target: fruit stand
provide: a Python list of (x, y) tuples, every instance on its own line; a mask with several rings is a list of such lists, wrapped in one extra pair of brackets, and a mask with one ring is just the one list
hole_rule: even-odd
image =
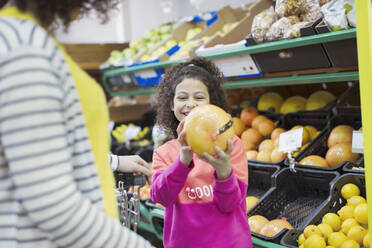
[[(255, 197), (247, 208), (248, 217), (260, 215), (265, 216), (268, 220), (283, 219), (291, 224), (292, 230), (285, 228), (273, 235), (263, 235), (258, 229), (253, 231), (252, 240), (255, 247), (325, 247), (326, 241), (329, 245), (350, 239), (350, 247), (359, 247), (369, 231), (366, 221), (367, 204), (358, 206), (365, 203), (364, 199), (372, 197), (372, 189), (368, 182), (369, 174), (368, 164), (372, 161), (370, 150), (372, 116), (368, 111), (368, 106), (372, 105), (372, 100), (367, 96), (371, 92), (372, 70), (371, 36), (372, 32), (371, 1), (355, 1), (358, 26), (347, 30), (306, 35), (296, 38), (267, 42), (260, 44), (250, 44), (250, 39), (245, 40), (247, 45), (207, 51), (203, 52), (203, 56), (217, 63), (225, 75), (234, 72), (233, 76), (228, 76), (223, 88), (229, 90), (259, 87), (270, 87), (350, 82), (343, 93), (331, 100), (319, 110), (309, 109), (297, 111), (292, 109), (293, 104), (283, 107), (289, 98), (280, 100), (282, 108), (276, 111), (281, 115), (274, 115), (264, 111), (257, 111), (257, 115), (266, 115), (265, 120), (268, 127), (262, 130), (262, 122), (255, 128), (254, 119), (249, 120), (249, 112), (245, 120), (240, 109), (237, 119), (241, 119), (244, 123), (240, 135), (247, 152), (249, 167), (250, 185), (247, 193), (247, 197)], [(127, 87), (129, 80), (131, 85), (136, 84), (134, 74), (151, 75), (153, 71), (164, 70), (175, 64), (186, 61), (186, 58), (125, 66), (107, 67), (103, 69), (103, 80), (106, 91), (112, 96), (142, 96), (156, 93), (156, 87)], [(311, 68), (306, 65), (296, 70), (285, 71), (263, 70), (265, 56), (272, 58), (273, 54), (294, 53), (298, 54), (301, 50), (291, 50), (296, 48), (301, 49), (318, 48), (325, 52), (329, 65), (318, 68)], [(284, 157), (279, 151), (274, 155), (274, 141), (281, 132), (303, 128), (301, 150), (293, 154), (293, 160)], [(358, 48), (358, 65), (337, 66), (329, 47), (338, 42), (355, 42), (356, 37)], [(142, 207), (153, 228), (146, 228), (153, 231), (158, 238), (162, 239), (162, 221), (164, 214), (163, 208), (155, 205), (146, 205), (144, 201)], [(364, 155), (353, 155), (351, 141), (338, 142), (335, 133), (351, 133), (363, 127)], [(245, 69), (231, 70), (231, 65), (236, 66), (242, 63), (247, 67), (252, 66), (253, 60), (262, 71), (241, 77)], [(355, 95), (360, 95), (361, 116), (355, 109), (347, 108), (345, 102)], [(347, 224), (346, 220), (357, 224), (360, 229), (347, 228), (345, 236), (337, 236)], [(339, 160), (336, 149), (348, 154), (347, 160)], [(310, 98), (298, 97), (292, 101), (308, 104)], [(349, 207), (358, 210), (346, 218), (345, 213)], [(372, 221), (372, 205), (368, 204), (368, 219)], [(257, 141), (251, 140), (253, 128), (257, 134)], [(332, 226), (332, 236), (322, 230)], [(263, 151), (268, 147), (272, 147), (268, 156)], [(356, 199), (357, 203), (353, 203), (355, 196), (360, 195), (363, 199)], [(354, 168), (364, 166), (364, 173)], [(292, 162), (296, 163), (295, 172), (291, 166)], [(281, 128), (277, 134), (273, 135), (276, 128)], [(340, 220), (340, 225), (333, 224)]]

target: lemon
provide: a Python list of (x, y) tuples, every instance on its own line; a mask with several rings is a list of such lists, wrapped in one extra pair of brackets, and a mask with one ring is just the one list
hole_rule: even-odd
[(341, 248), (360, 248), (360, 246), (356, 241), (352, 240), (346, 240), (345, 243), (344, 241), (340, 247)]
[(364, 243), (363, 242), (363, 240), (364, 236), (369, 232), (366, 229), (360, 226), (355, 226), (351, 227), (347, 234), (348, 239), (350, 239), (354, 240), (360, 244)]
[(333, 246), (326, 246), (326, 248), (336, 248)]
[(347, 220), (345, 219), (352, 218), (354, 215), (353, 216), (354, 208), (353, 206), (343, 206), (337, 213), (340, 217), (342, 221)]
[(303, 233), (299, 235), (298, 240), (298, 244), (299, 246), (303, 244), (304, 244), (305, 240), (306, 240), (304, 234)]
[(315, 234), (322, 236), (322, 233), (319, 228), (315, 225), (308, 225), (304, 230), (303, 234), (304, 234), (305, 239), (306, 239)]
[(360, 195), (360, 191), (358, 187), (354, 184), (350, 183), (346, 184), (341, 188), (341, 194), (343, 198), (347, 200), (351, 197), (354, 196), (358, 196)]
[(322, 237), (319, 235), (315, 234), (306, 239), (306, 240), (304, 244), (304, 248), (324, 248), (326, 247), (326, 243), (323, 237)]
[(343, 242), (347, 240), (347, 237), (341, 232), (334, 232), (328, 235), (328, 245), (334, 246), (335, 247), (339, 247), (341, 246)]
[(304, 248), (304, 244), (303, 244), (298, 247), (300, 248)]
[(341, 230), (344, 234), (347, 234), (349, 231), (351, 227), (356, 226), (360, 226), (358, 222), (353, 218), (348, 218), (350, 219), (346, 219), (343, 223), (342, 221)]
[(328, 213), (322, 217), (322, 223), (325, 223), (330, 225), (335, 232), (339, 231), (341, 227), (341, 222), (340, 218), (337, 214), (333, 213)]
[(364, 197), (360, 196), (354, 196), (350, 197), (348, 200), (347, 198), (347, 203), (349, 206), (353, 206), (355, 207), (360, 204), (365, 203), (366, 203), (366, 201)]
[(369, 242), (370, 244), (369, 237), (369, 233), (367, 232), (368, 233), (364, 236), (363, 241), (363, 246), (365, 247), (369, 247)]
[(367, 203), (363, 203), (358, 205), (357, 205), (354, 210), (353, 215), (354, 213), (354, 217), (359, 223), (364, 224), (368, 224)]
[(323, 235), (323, 236), (325, 239), (326, 241), (327, 239), (329, 234), (333, 232), (333, 231), (332, 227), (328, 224), (324, 223), (322, 223), (318, 225), (318, 227)]
[(257, 203), (259, 199), (257, 197), (251, 196), (247, 196), (246, 199), (246, 208), (247, 212), (249, 210)]

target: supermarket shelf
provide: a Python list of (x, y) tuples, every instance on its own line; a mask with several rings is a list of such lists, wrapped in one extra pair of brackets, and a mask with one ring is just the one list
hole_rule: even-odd
[[(352, 81), (358, 80), (359, 74), (356, 70), (351, 72), (347, 72), (327, 73), (307, 75), (298, 75), (282, 77), (268, 78), (260, 78), (256, 79), (244, 80), (229, 82), (223, 84), (223, 89), (235, 89), (249, 87), (257, 87), (278, 86), (306, 84), (321, 83), (341, 82)], [(114, 91), (108, 92), (113, 96), (143, 95), (156, 93), (156, 88), (143, 88), (145, 89), (140, 89), (124, 91)]]
[(250, 46), (243, 48), (226, 51), (216, 52), (215, 54), (206, 56), (207, 58), (212, 59), (222, 58), (240, 55), (247, 54), (252, 54), (284, 49), (290, 48), (310, 45), (314, 44), (325, 43), (340, 40), (348, 39), (356, 37), (356, 32), (355, 27), (354, 29), (344, 30), (322, 34), (313, 35), (304, 37), (296, 38), (288, 40), (283, 40), (279, 41), (269, 42), (253, 46)]
[[(213, 59), (229, 57), (246, 54), (252, 54), (272, 51), (315, 44), (330, 42), (340, 40), (348, 39), (356, 37), (356, 31), (354, 27), (353, 29), (345, 30), (334, 32), (303, 37), (287, 40), (275, 41), (247, 47), (228, 50), (224, 51), (220, 51), (210, 55), (204, 56), (210, 59)], [(156, 69), (168, 67), (182, 62), (187, 61), (183, 59), (181, 60), (176, 60), (153, 63), (146, 64), (132, 67), (128, 67), (120, 68), (109, 70), (105, 72), (106, 77), (128, 73), (138, 71), (150, 69)]]

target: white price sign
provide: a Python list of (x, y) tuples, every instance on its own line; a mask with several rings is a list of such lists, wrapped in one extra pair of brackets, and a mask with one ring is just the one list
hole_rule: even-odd
[(352, 142), (352, 152), (355, 153), (363, 153), (364, 149), (363, 140), (363, 132), (361, 131), (353, 131)]
[(299, 128), (299, 129), (292, 130), (287, 132), (281, 133), (279, 137), (279, 151), (282, 152), (286, 153), (287, 152), (292, 152), (297, 150), (302, 146), (303, 128)]

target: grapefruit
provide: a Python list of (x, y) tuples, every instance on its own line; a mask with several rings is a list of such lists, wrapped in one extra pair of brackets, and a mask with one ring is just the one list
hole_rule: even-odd
[(254, 233), (259, 233), (263, 226), (269, 222), (269, 220), (263, 216), (259, 215), (254, 215), (250, 217), (249, 216), (248, 220), (251, 231), (256, 232)]
[(249, 160), (256, 160), (257, 158), (257, 156), (258, 152), (254, 150), (251, 150), (246, 152), (247, 158)]
[(270, 137), (271, 137), (272, 140), (274, 140), (278, 138), (279, 138), (280, 134), (286, 132), (286, 130), (282, 128), (275, 128), (272, 132)]
[(271, 153), (271, 161), (274, 162), (278, 162), (286, 158), (287, 157), (286, 153), (279, 152), (278, 149), (279, 148), (274, 148), (274, 149)]
[(270, 139), (266, 139), (264, 140), (260, 143), (260, 144), (258, 148), (258, 151), (263, 151), (272, 152), (270, 151), (274, 150), (274, 142)]
[(332, 93), (325, 91), (322, 90), (314, 92), (307, 100), (306, 105), (306, 110), (314, 110), (322, 108), (328, 104), (330, 102), (336, 99), (336, 98)]
[(335, 145), (339, 143), (352, 143), (352, 135), (353, 127), (352, 127), (348, 125), (338, 125), (332, 130), (328, 138), (328, 147), (330, 148)]
[(256, 108), (252, 107), (246, 107), (241, 111), (240, 118), (245, 125), (250, 126), (252, 125), (252, 122), (254, 118), (258, 115), (258, 112)]
[(251, 196), (247, 196), (246, 199), (246, 209), (247, 211), (251, 209), (259, 200), (257, 197)]
[(257, 160), (267, 162), (271, 162), (271, 152), (264, 151), (260, 151), (259, 153), (258, 151)]
[(317, 166), (324, 167), (328, 167), (328, 165), (327, 161), (323, 158), (317, 155), (311, 155), (302, 159), (299, 163), (300, 164), (304, 165)]
[(259, 111), (268, 111), (278, 113), (280, 112), (280, 108), (284, 101), (282, 97), (277, 93), (273, 92), (269, 92), (264, 94), (259, 98), (258, 102), (257, 107)]
[(187, 144), (191, 147), (194, 152), (201, 155), (206, 152), (212, 155), (216, 155), (215, 148), (216, 146), (220, 147), (222, 150), (226, 150), (227, 146), (227, 141), (233, 139), (234, 135), (234, 129), (232, 126), (222, 133), (216, 136), (216, 132), (230, 121), (231, 116), (227, 113), (221, 108), (217, 106), (209, 104), (204, 104), (206, 105), (201, 105), (194, 108), (192, 110), (185, 118), (185, 126), (186, 140)]
[(245, 125), (241, 119), (236, 117), (233, 117), (233, 127), (236, 135), (238, 136), (242, 135), (241, 134), (245, 129)]
[(339, 143), (329, 148), (329, 149), (326, 154), (326, 157), (325, 157), (329, 167), (333, 168), (339, 165), (345, 161), (349, 161), (355, 163), (361, 155), (354, 153), (352, 153), (352, 147), (351, 143)]
[(295, 112), (302, 110), (305, 110), (306, 106), (306, 98), (299, 96), (293, 96), (288, 98), (287, 98), (282, 105), (280, 109), (280, 113), (283, 114), (285, 114)]
[(283, 219), (278, 219), (272, 220), (267, 223), (261, 228), (260, 233), (260, 234), (268, 237), (272, 237), (276, 235), (281, 231), (286, 228), (289, 229), (293, 229), (293, 226), (285, 219), (287, 218), (281, 218)]

